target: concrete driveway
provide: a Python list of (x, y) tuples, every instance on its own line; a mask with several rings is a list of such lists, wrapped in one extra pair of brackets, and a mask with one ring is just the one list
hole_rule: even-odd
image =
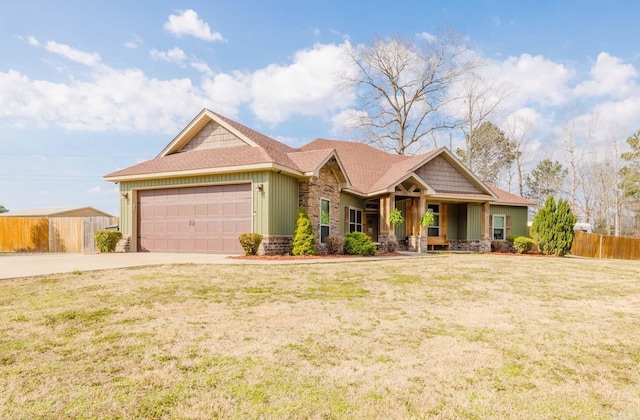
[(226, 259), (227, 255), (215, 254), (128, 253), (90, 254), (80, 254), (53, 253), (49, 254), (0, 254), (0, 279), (3, 279), (70, 272), (77, 270), (84, 271), (141, 266), (181, 263), (214, 264), (227, 264), (239, 261)]

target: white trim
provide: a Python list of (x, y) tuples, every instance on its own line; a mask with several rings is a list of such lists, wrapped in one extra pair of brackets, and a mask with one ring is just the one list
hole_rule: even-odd
[[(491, 227), (491, 240), (506, 240), (507, 228), (507, 215), (503, 214), (492, 214)], [(502, 217), (503, 219), (503, 227), (497, 229), (502, 229), (503, 231), (503, 238), (501, 239), (495, 239), (494, 236), (494, 232), (496, 228), (495, 223), (495, 218), (498, 217)]]
[(129, 181), (153, 179), (164, 178), (176, 178), (192, 176), (214, 175), (218, 174), (244, 172), (249, 172), (265, 170), (278, 171), (284, 172), (297, 178), (301, 178), (305, 175), (303, 173), (274, 163), (265, 163), (261, 164), (215, 168), (206, 168), (182, 171), (165, 172), (144, 174), (118, 176), (102, 178), (107, 181)]
[(427, 211), (429, 211), (429, 205), (437, 205), (438, 207), (438, 212), (432, 212), (435, 221), (436, 214), (438, 217), (438, 224), (436, 225), (426, 226), (425, 228), (427, 236), (429, 236), (429, 232), (428, 234), (430, 228), (437, 228), (438, 230), (438, 235), (436, 236), (430, 236), (433, 237), (441, 237), (442, 229), (441, 221), (442, 211), (442, 203), (440, 202), (428, 202), (426, 203)]
[[(324, 198), (320, 197), (320, 201), (319, 206), (320, 207), (319, 218), (318, 223), (319, 221), (319, 243), (323, 244), (326, 242), (322, 242), (322, 228), (323, 226), (327, 226), (329, 228), (329, 232), (327, 236), (331, 236), (331, 200), (327, 198)], [(329, 223), (327, 224), (323, 224), (322, 221), (322, 202), (323, 200), (328, 202), (329, 218)]]

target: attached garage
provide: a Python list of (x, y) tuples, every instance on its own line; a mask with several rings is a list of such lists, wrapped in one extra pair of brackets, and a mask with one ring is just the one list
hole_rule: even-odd
[(252, 189), (250, 183), (142, 190), (137, 191), (137, 224), (138, 228), (137, 241), (137, 250), (143, 252), (192, 252), (215, 253), (236, 253), (243, 252), (238, 240), (240, 233), (252, 232)]

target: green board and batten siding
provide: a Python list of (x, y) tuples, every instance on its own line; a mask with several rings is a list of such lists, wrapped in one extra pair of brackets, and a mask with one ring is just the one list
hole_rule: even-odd
[[(490, 214), (511, 216), (511, 235), (522, 236), (527, 236), (527, 224), (528, 216), (527, 207), (523, 207), (496, 205), (490, 205)], [(480, 239), (481, 235), (482, 211), (482, 204), (467, 204), (467, 237), (457, 239)]]
[(263, 191), (259, 191), (254, 187), (252, 191), (253, 197), (253, 231), (265, 235), (292, 235), (295, 228), (295, 221), (298, 209), (298, 180), (288, 176), (269, 171), (249, 172), (156, 179), (132, 181), (121, 181), (120, 186), (120, 193), (127, 192), (130, 199), (120, 199), (120, 229), (124, 235), (132, 235), (132, 223), (134, 198), (131, 190), (176, 187), (193, 187), (201, 185), (228, 184), (252, 182), (253, 186), (263, 184)]
[(490, 210), (491, 214), (511, 216), (511, 235), (520, 236), (527, 236), (527, 228), (528, 214), (527, 207), (521, 207), (497, 205), (491, 205)]

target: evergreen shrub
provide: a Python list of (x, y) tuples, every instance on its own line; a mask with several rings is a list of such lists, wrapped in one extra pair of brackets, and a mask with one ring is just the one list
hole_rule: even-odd
[(521, 236), (517, 236), (513, 241), (513, 246), (516, 252), (520, 254), (525, 254), (529, 252), (532, 248), (534, 243), (532, 239), (527, 237)]
[(244, 251), (245, 255), (256, 255), (259, 247), (262, 241), (263, 237), (261, 234), (255, 233), (242, 233), (239, 237), (239, 241)]
[(571, 248), (575, 234), (573, 228), (577, 220), (575, 216), (572, 212), (569, 203), (565, 200), (559, 199), (556, 205), (554, 197), (550, 195), (544, 205), (539, 211), (534, 218), (531, 232), (534, 240), (542, 254), (547, 255), (554, 254), (560, 257), (564, 256)]
[(94, 236), (96, 241), (96, 245), (100, 253), (101, 252), (114, 252), (117, 244), (122, 238), (122, 232), (114, 230), (101, 230), (95, 232)]
[(313, 231), (313, 227), (308, 215), (302, 206), (299, 210), (296, 223), (296, 227), (292, 243), (292, 248), (291, 255), (317, 255), (316, 243), (316, 239)]
[(351, 255), (357, 255), (370, 256), (375, 255), (376, 249), (375, 244), (371, 240), (369, 236), (364, 233), (360, 232), (353, 232), (345, 235), (344, 246), (344, 253)]

